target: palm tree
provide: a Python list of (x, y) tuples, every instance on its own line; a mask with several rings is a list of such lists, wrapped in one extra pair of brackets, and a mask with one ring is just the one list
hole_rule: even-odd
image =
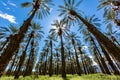
[(118, 15), (120, 9), (119, 6), (120, 1), (117, 1), (113, 0), (115, 1), (111, 0), (99, 0), (100, 3), (98, 7), (98, 10), (103, 9), (104, 9), (104, 12), (103, 17), (105, 18), (105, 22), (108, 23), (107, 26), (108, 27), (109, 25), (113, 25), (110, 23), (113, 22), (117, 25), (115, 26), (120, 26), (120, 21)]
[(112, 42), (102, 33), (97, 29), (96, 28), (94, 25), (90, 23), (86, 20), (80, 15), (78, 14), (77, 10), (77, 6), (78, 6), (80, 2), (79, 1), (76, 5), (74, 0), (66, 0), (68, 1), (64, 0), (64, 5), (62, 6), (58, 6), (60, 7), (59, 11), (61, 11), (61, 15), (63, 15), (68, 18), (68, 16), (70, 16), (78, 19), (82, 21), (86, 26), (89, 31), (94, 35), (97, 40), (99, 40), (108, 53), (113, 54), (111, 55), (115, 55), (113, 56), (117, 59), (116, 60), (120, 62), (120, 58), (117, 56), (120, 56), (120, 49)]
[(62, 20), (59, 21), (57, 20), (56, 19), (52, 25), (52, 26), (56, 27), (50, 30), (50, 31), (54, 36), (55, 34), (57, 38), (59, 36), (60, 37), (61, 45), (61, 53), (62, 67), (62, 77), (65, 78), (66, 78), (65, 65), (65, 59), (64, 50), (63, 37), (64, 36), (69, 33), (67, 33), (68, 29), (67, 27), (66, 29), (66, 25), (64, 21)]
[(109, 25), (107, 29), (105, 35), (106, 33), (106, 37), (107, 35), (109, 39), (111, 39), (112, 42), (118, 44), (116, 45), (120, 46), (120, 44), (116, 37), (116, 33), (120, 30), (115, 30), (114, 32), (111, 25)]
[(80, 41), (77, 39), (81, 37), (77, 36), (77, 34), (73, 32), (72, 32), (67, 36), (68, 40), (71, 40), (71, 44), (73, 45), (75, 52), (75, 54), (77, 65), (78, 70), (77, 68), (78, 72), (78, 76), (79, 74), (81, 77), (82, 70), (79, 63), (78, 56), (75, 45), (76, 45), (76, 41)]
[(41, 53), (39, 60), (38, 64), (39, 62), (39, 74), (41, 75), (43, 71), (42, 72), (43, 61), (44, 57), (44, 53)]
[(71, 43), (68, 43), (65, 47), (68, 53), (70, 62), (70, 69), (72, 76), (74, 73), (74, 67), (72, 66), (74, 66), (72, 58), (72, 52), (70, 51), (71, 49), (71, 45), (70, 47)]
[(50, 60), (49, 73), (50, 78), (51, 77), (53, 73), (53, 68), (52, 67), (53, 63), (52, 65), (53, 61), (53, 41), (55, 41), (55, 39), (53, 35), (49, 35), (47, 38), (49, 39), (49, 44), (51, 49), (50, 52), (51, 50)]
[[(32, 69), (34, 61), (34, 56), (36, 52), (37, 48), (38, 45), (35, 44), (39, 44), (38, 43), (41, 39), (43, 37), (44, 31), (43, 33), (42, 28), (40, 24), (35, 22), (32, 22), (31, 24), (31, 28), (30, 33), (32, 34), (33, 33), (32, 37), (31, 46), (31, 51), (29, 55), (29, 59), (28, 60), (27, 65), (24, 76), (31, 75), (32, 71)], [(32, 30), (32, 31), (31, 32), (31, 30)]]
[[(33, 2), (32, 3), (28, 2), (27, 2), (21, 5), (23, 6), (27, 6), (25, 5), (29, 6), (31, 4), (33, 7), (30, 13), (31, 13), (28, 19), (25, 20), (23, 24), (20, 28), (20, 31), (18, 32), (19, 33), (12, 36), (10, 41), (7, 47), (3, 53), (2, 54), (0, 60), (0, 77), (2, 75), (8, 63), (13, 55), (14, 51), (15, 53), (16, 51), (19, 47), (20, 44), (25, 36), (26, 32), (27, 32), (29, 27), (30, 27), (30, 24), (36, 13), (40, 15), (36, 15), (40, 18), (44, 15), (45, 17), (48, 13), (49, 15), (50, 8), (49, 10), (48, 4), (51, 3), (52, 0), (33, 0)], [(43, 15), (40, 14), (44, 13), (43, 14)], [(11, 52), (11, 54), (8, 53)], [(4, 60), (5, 59), (7, 60)]]
[[(97, 50), (98, 55), (102, 63), (100, 63), (104, 65), (103, 66), (105, 69), (106, 73), (110, 74), (110, 73), (106, 64), (103, 57), (102, 57), (100, 52), (95, 43), (95, 42), (94, 38), (93, 38), (91, 33), (86, 29), (82, 29), (82, 32), (83, 34), (86, 38), (85, 40), (87, 40), (87, 37), (92, 43), (94, 46), (92, 47), (96, 49), (94, 50)], [(94, 16), (96, 15), (94, 15), (90, 17), (85, 17), (85, 19), (89, 22), (93, 24), (98, 28), (101, 24), (99, 22), (100, 20), (99, 19)], [(86, 25), (82, 24), (81, 23), (80, 28), (81, 30), (81, 25), (82, 27)]]
[(60, 57), (59, 52), (59, 47), (55, 47), (56, 54), (55, 55), (57, 58), (56, 69), (56, 73), (58, 76), (59, 72), (59, 62), (58, 64), (59, 60), (59, 55)]
[(6, 27), (0, 27), (0, 32), (1, 30), (0, 35), (0, 39), (2, 40), (6, 39), (5, 40), (1, 48), (0, 49), (1, 52), (5, 46), (6, 46), (10, 39), (12, 35), (17, 34), (18, 30), (18, 27), (12, 24), (10, 26)]
[(81, 43), (79, 42), (77, 42), (78, 50), (80, 54), (82, 63), (84, 69), (84, 73), (87, 74), (87, 70), (84, 59), (83, 60), (85, 53), (82, 53), (84, 52), (80, 49), (83, 49), (81, 47)]
[(23, 52), (20, 58), (19, 64), (15, 74), (15, 77), (13, 78), (18, 79), (19, 77), (21, 68), (25, 60), (27, 50), (33, 36), (33, 33), (30, 33), (29, 38), (24, 51)]

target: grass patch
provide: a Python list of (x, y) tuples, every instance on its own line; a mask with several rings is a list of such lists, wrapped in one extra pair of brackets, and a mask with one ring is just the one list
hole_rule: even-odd
[[(67, 75), (67, 78), (65, 79), (62, 78), (61, 75), (55, 76), (57, 75), (53, 75), (52, 77), (47, 76), (49, 75), (43, 76), (33, 76), (35, 75), (28, 76), (23, 78), (22, 76), (18, 77), (20, 78), (16, 80), (120, 80), (120, 76), (111, 75), (101, 74), (90, 74), (88, 75), (84, 75), (80, 76), (76, 75)], [(8, 76), (2, 76), (0, 79), (1, 80), (14, 80), (14, 77), (12, 76), (6, 77)]]

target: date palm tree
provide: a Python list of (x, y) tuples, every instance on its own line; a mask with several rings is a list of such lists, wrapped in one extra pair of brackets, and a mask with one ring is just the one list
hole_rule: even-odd
[(95, 25), (94, 25), (90, 23), (85, 19), (77, 12), (77, 8), (80, 2), (79, 2), (75, 4), (75, 0), (64, 0), (64, 4), (62, 7), (62, 5), (58, 7), (60, 7), (59, 11), (61, 11), (61, 14), (59, 15), (64, 15), (65, 19), (67, 16), (67, 19), (69, 15), (70, 16), (78, 19), (82, 21), (86, 26), (89, 31), (90, 32), (94, 35), (97, 40), (99, 40), (108, 53), (113, 54), (111, 55), (115, 55), (113, 56), (117, 59), (116, 60), (120, 62), (120, 58), (117, 56), (120, 56), (120, 49), (112, 42), (102, 33), (97, 29), (96, 29)]
[(49, 39), (49, 45), (51, 49), (50, 52), (51, 52), (50, 59), (49, 74), (50, 78), (51, 77), (53, 73), (53, 65), (52, 67), (53, 63), (53, 41), (55, 41), (55, 39), (53, 35), (49, 35), (47, 38)]
[(26, 46), (20, 58), (19, 63), (16, 69), (15, 76), (15, 77), (13, 78), (18, 79), (20, 75), (20, 71), (23, 64), (25, 60), (26, 54), (27, 51), (30, 43), (32, 39), (33, 33), (30, 33), (29, 38), (26, 44)]
[(35, 53), (38, 51), (36, 51), (38, 46), (38, 44), (37, 46), (38, 42), (42, 39), (40, 38), (43, 38), (44, 31), (43, 33), (42, 28), (40, 24), (36, 22), (32, 22), (31, 25), (30, 33), (32, 34), (33, 33), (32, 37), (31, 46), (31, 51), (29, 55), (29, 57), (26, 68), (24, 76), (32, 75), (31, 74), (32, 72), (32, 68), (33, 66)]
[(103, 17), (105, 18), (105, 22), (107, 22), (107, 27), (110, 25), (112, 25), (111, 21), (112, 22), (113, 22), (117, 25), (115, 26), (120, 26), (120, 21), (118, 16), (120, 12), (120, 6), (119, 8), (120, 1), (114, 0), (99, 0), (99, 4), (100, 3), (98, 7), (98, 10), (103, 9), (104, 9), (104, 12)]
[(65, 65), (65, 59), (64, 50), (63, 37), (67, 35), (65, 34), (69, 34), (66, 32), (70, 29), (66, 28), (67, 27), (65, 22), (63, 20), (57, 21), (59, 20), (55, 20), (53, 24), (51, 25), (55, 27), (49, 31), (51, 32), (51, 33), (57, 37), (59, 36), (60, 37), (61, 45), (61, 53), (62, 67), (62, 77), (65, 78), (66, 78)]
[(57, 58), (56, 62), (57, 60), (56, 65), (56, 75), (60, 74), (59, 73), (59, 60), (60, 62), (59, 57), (60, 57), (59, 52), (60, 51), (59, 47), (55, 47), (55, 52), (56, 50), (55, 57)]
[(69, 58), (70, 62), (70, 68), (71, 70), (70, 69), (72, 76), (74, 73), (74, 64), (72, 58), (73, 55), (71, 51), (72, 47), (71, 48), (71, 43), (68, 43), (68, 45), (67, 43), (65, 47), (68, 53)]
[(1, 52), (5, 46), (6, 46), (10, 39), (12, 35), (17, 34), (18, 30), (18, 27), (12, 24), (11, 25), (7, 27), (2, 27), (1, 25), (0, 29), (1, 33), (0, 31), (0, 39), (2, 40), (6, 40), (2, 42), (4, 42), (1, 48), (0, 49)]
[[(52, 0), (33, 0), (33, 2), (32, 3), (28, 2), (27, 2), (21, 5), (24, 6), (28, 6), (32, 5), (33, 8), (32, 9), (30, 13), (30, 15), (28, 19), (26, 19), (20, 28), (19, 32), (17, 32), (19, 33), (12, 36), (10, 41), (7, 47), (3, 53), (2, 54), (0, 60), (0, 77), (2, 75), (8, 63), (13, 55), (19, 47), (20, 44), (25, 36), (26, 32), (27, 32), (29, 27), (30, 27), (30, 24), (36, 13), (39, 15), (36, 15), (40, 18), (43, 16), (45, 16), (49, 13), (50, 9), (48, 6), (49, 2), (50, 4)], [(40, 14), (44, 13), (43, 14), (43, 15)], [(11, 54), (8, 53), (11, 52)], [(5, 59), (7, 60), (4, 60)]]
[(79, 60), (78, 59), (78, 55), (76, 49), (76, 42), (80, 40), (78, 39), (81, 37), (77, 36), (78, 35), (74, 32), (72, 32), (67, 36), (68, 40), (71, 40), (71, 44), (72, 44), (75, 51), (75, 54), (77, 65), (78, 70), (77, 68), (78, 72), (78, 76), (79, 74), (81, 77), (82, 70), (80, 66)]

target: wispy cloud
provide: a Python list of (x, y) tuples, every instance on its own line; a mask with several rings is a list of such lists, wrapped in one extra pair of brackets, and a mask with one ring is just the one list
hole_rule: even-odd
[(3, 6), (7, 6), (7, 4), (2, 1), (1, 2)]
[(8, 0), (8, 4), (14, 7), (17, 7), (15, 3), (13, 3), (9, 0)]
[(16, 17), (15, 17), (12, 15), (6, 14), (8, 13), (2, 13), (4, 12), (0, 11), (0, 17), (7, 20), (12, 23), (16, 23)]

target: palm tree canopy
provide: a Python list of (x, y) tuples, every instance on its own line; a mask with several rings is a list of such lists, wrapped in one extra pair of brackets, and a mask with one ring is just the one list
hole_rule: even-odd
[(71, 16), (72, 13), (70, 12), (76, 12), (81, 15), (81, 11), (83, 13), (82, 11), (77, 8), (83, 0), (79, 0), (77, 3), (75, 0), (64, 0), (64, 5), (60, 5), (58, 11), (60, 11), (60, 12), (59, 16), (63, 16), (64, 17), (64, 21), (68, 21), (67, 22), (70, 26), (72, 22), (73, 24), (77, 22), (78, 21), (80, 20), (76, 19), (76, 16), (75, 18), (72, 14)]
[(42, 26), (37, 22), (31, 22), (31, 29), (30, 30), (34, 31), (34, 37), (39, 40), (41, 40), (42, 37), (43, 39), (43, 35), (44, 33), (42, 29), (44, 27), (40, 27)]
[[(37, 18), (39, 18), (39, 19), (43, 19), (44, 17), (47, 16), (48, 14), (50, 14), (50, 11), (51, 9), (49, 8), (49, 6), (48, 6), (50, 4), (50, 5), (55, 5), (52, 3), (52, 0), (33, 0), (33, 2), (26, 2), (21, 4), (21, 6), (25, 8), (25, 7), (31, 7), (32, 5), (33, 9), (30, 11), (30, 15), (34, 10), (36, 7), (40, 9), (37, 11), (36, 16)], [(36, 6), (35, 5), (36, 5)], [(38, 7), (37, 6), (38, 6)]]
[(1, 40), (3, 37), (4, 39), (8, 37), (10, 37), (10, 35), (14, 35), (15, 34), (19, 31), (18, 27), (12, 24), (11, 25), (7, 27), (1, 26), (0, 29), (0, 36)]
[[(59, 36), (63, 35), (64, 36), (68, 35), (69, 28), (68, 27), (66, 23), (67, 22), (65, 22), (62, 20), (58, 21), (60, 20), (55, 20), (53, 24), (50, 24), (53, 26), (52, 30), (51, 28), (49, 32), (57, 38)], [(57, 35), (56, 36), (56, 34), (57, 34)]]

